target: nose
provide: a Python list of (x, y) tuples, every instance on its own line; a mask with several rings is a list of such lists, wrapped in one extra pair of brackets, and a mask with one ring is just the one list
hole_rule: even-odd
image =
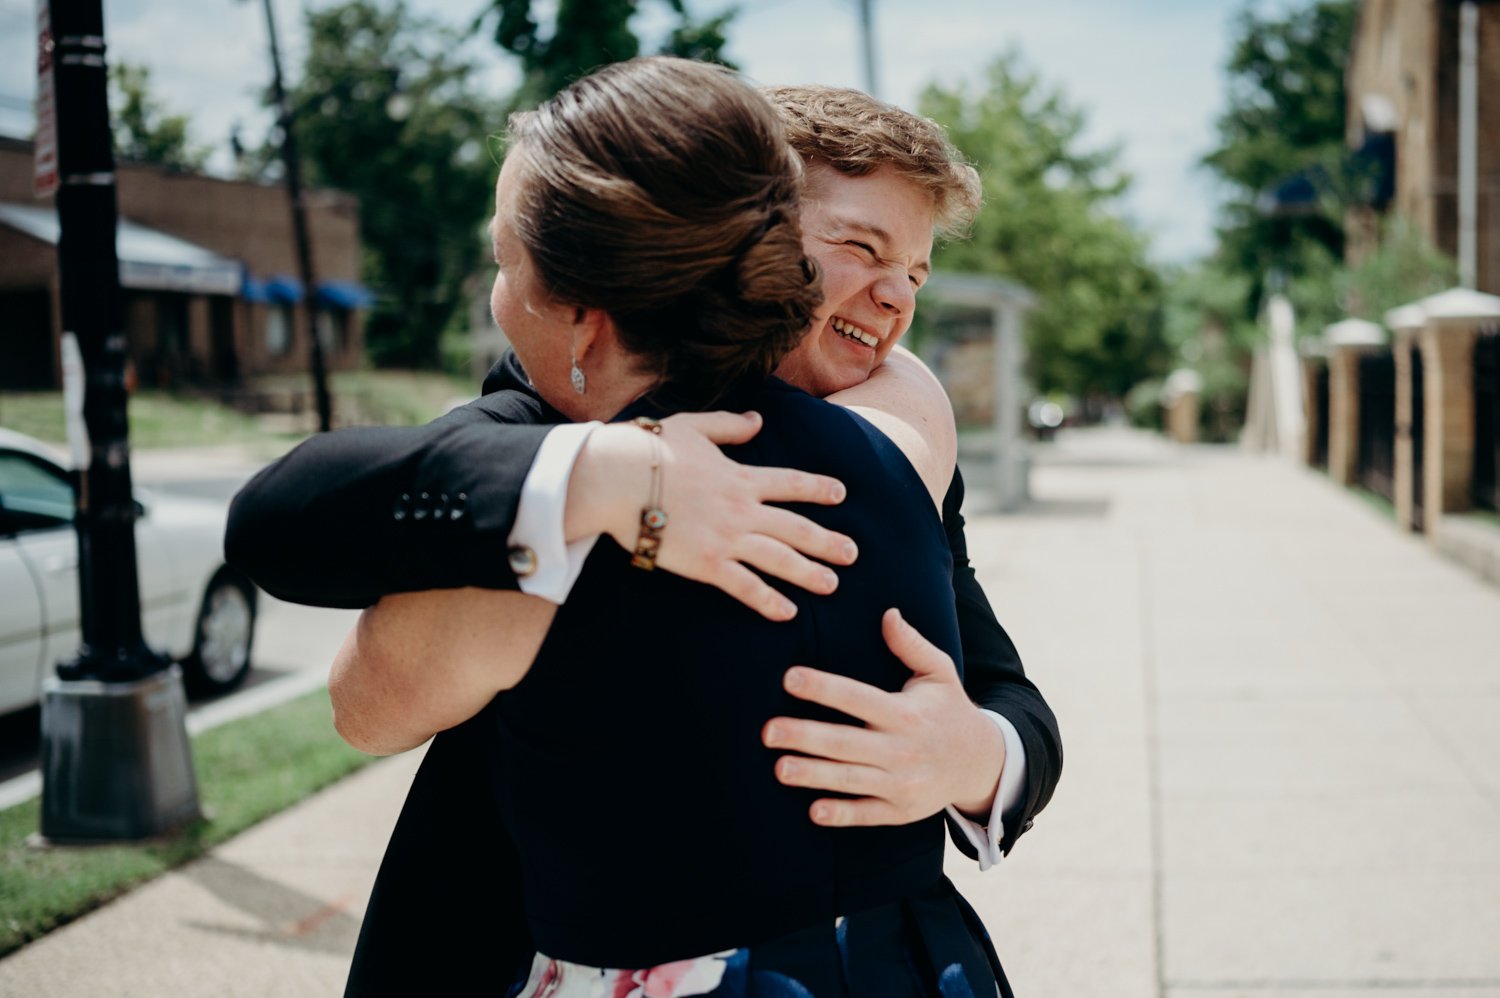
[(895, 316), (909, 316), (913, 313), (915, 305), (915, 293), (910, 281), (904, 273), (891, 272), (882, 276), (872, 287), (872, 297), (883, 312)]

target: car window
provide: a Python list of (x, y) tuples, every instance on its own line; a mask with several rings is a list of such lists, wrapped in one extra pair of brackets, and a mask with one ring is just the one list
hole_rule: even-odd
[(72, 485), (60, 470), (29, 456), (12, 452), (0, 452), (0, 532), (14, 533), (23, 530), (60, 526), (73, 522), (75, 501)]

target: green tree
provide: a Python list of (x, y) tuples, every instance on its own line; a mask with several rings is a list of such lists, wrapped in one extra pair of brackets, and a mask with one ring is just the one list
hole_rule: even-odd
[[(639, 0), (559, 0), (547, 26), (538, 21), (536, 8), (550, 5), (533, 4), (532, 0), (493, 0), (476, 21), (476, 28), (493, 16), (495, 44), (520, 59), (524, 81), (515, 98), (515, 107), (532, 107), (594, 68), (640, 55), (641, 43), (629, 23), (639, 9)], [(660, 52), (727, 64), (722, 52), (726, 43), (725, 28), (734, 15), (731, 10), (704, 21), (694, 20), (683, 0), (663, 0), (677, 19)]]
[(1458, 281), (1457, 262), (1436, 248), (1420, 228), (1401, 216), (1393, 216), (1384, 222), (1377, 247), (1343, 274), (1339, 296), (1346, 314), (1381, 322), (1386, 311), (1454, 286)]
[[(1234, 41), (1227, 67), (1227, 108), (1217, 123), (1219, 146), (1202, 160), (1224, 183), (1227, 195), (1221, 209), (1218, 231), (1223, 264), (1251, 278), (1245, 311), (1252, 316), (1258, 307), (1266, 276), (1275, 269), (1294, 282), (1303, 276), (1322, 277), (1343, 257), (1343, 210), (1350, 188), (1345, 141), (1345, 75), (1357, 11), (1356, 0), (1319, 0), (1283, 15), (1261, 15), (1249, 6), (1236, 19)], [(1267, 192), (1297, 174), (1313, 197), (1296, 208), (1272, 208)]]
[(479, 93), (472, 79), (476, 67), (454, 56), (458, 40), (453, 33), (409, 15), (403, 4), (350, 0), (307, 13), (309, 46), (301, 80), (292, 93), (298, 139), (312, 183), (353, 193), (360, 201), (364, 279), (379, 295), (367, 321), (366, 348), (379, 365), (433, 367), (439, 363), (441, 335), (465, 302), (465, 283), (484, 263), (483, 221), (491, 212), (496, 169), (485, 139), (504, 125), (499, 106)]
[(922, 112), (946, 125), (955, 144), (982, 172), (985, 202), (969, 240), (946, 244), (938, 253), (939, 267), (1000, 275), (1022, 282), (1037, 294), (1040, 306), (1027, 319), (1028, 367), (1037, 390), (1060, 391), (1084, 397), (1121, 397), (1135, 382), (1162, 370), (1170, 355), (1161, 336), (1161, 281), (1146, 257), (1146, 239), (1117, 213), (1116, 204), (1130, 182), (1119, 166), (1116, 148), (1086, 150), (1081, 146), (1086, 117), (1057, 91), (1044, 85), (1013, 51), (990, 66), (982, 89), (929, 87), (922, 99)]
[(109, 71), (112, 122), (116, 155), (123, 158), (185, 170), (201, 171), (210, 153), (209, 149), (191, 144), (188, 137), (189, 121), (186, 116), (167, 113), (162, 103), (150, 93), (150, 71), (146, 66), (117, 62)]
[[(1166, 277), (1164, 335), (1175, 356), (1174, 366), (1195, 369), (1201, 376), (1200, 410), (1204, 440), (1216, 441), (1230, 440), (1244, 421), (1251, 351), (1262, 335), (1254, 320), (1244, 312), (1252, 281), (1244, 275), (1228, 269), (1216, 258), (1173, 270)], [(1149, 400), (1153, 408), (1159, 401), (1154, 396)]]

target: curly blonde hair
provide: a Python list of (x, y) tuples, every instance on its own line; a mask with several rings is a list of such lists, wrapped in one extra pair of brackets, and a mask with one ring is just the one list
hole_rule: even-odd
[(953, 145), (940, 124), (885, 103), (857, 90), (816, 85), (764, 87), (762, 91), (780, 114), (790, 144), (808, 164), (822, 163), (847, 176), (865, 176), (887, 165), (928, 193), (933, 201), (936, 234), (949, 238), (965, 235), (982, 202), (979, 174)]

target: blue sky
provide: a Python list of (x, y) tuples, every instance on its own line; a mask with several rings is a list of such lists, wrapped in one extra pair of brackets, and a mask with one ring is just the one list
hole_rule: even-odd
[[(1171, 261), (1188, 260), (1211, 249), (1215, 184), (1195, 163), (1214, 143), (1213, 121), (1222, 105), (1222, 73), (1233, 17), (1245, 0), (874, 0), (881, 97), (911, 107), (927, 82), (977, 81), (991, 59), (1015, 47), (1046, 82), (1059, 87), (1089, 114), (1088, 142), (1121, 145), (1123, 165), (1136, 179), (1122, 209), (1151, 234), (1154, 257)], [(104, 0), (110, 58), (149, 65), (155, 89), (172, 110), (191, 115), (195, 140), (224, 149), (232, 122), (246, 122), (246, 136), (258, 135), (266, 118), (255, 102), (269, 75), (261, 0)], [(855, 0), (742, 0), (730, 33), (730, 55), (756, 82), (812, 82), (861, 86)], [(30, 0), (0, 0), (0, 134), (29, 135), (32, 116), (24, 105), (33, 97), (35, 4)], [(301, 51), (300, 0), (274, 0), (287, 66), (295, 67)], [(489, 43), (476, 39), (469, 50), (486, 65), (485, 83), (501, 94), (517, 79), (514, 66)], [(483, 0), (408, 0), (417, 12), (457, 25), (471, 19)], [(645, 0), (640, 32), (650, 38), (666, 21), (653, 11), (666, 5)], [(688, 0), (695, 12), (709, 13), (724, 6), (720, 0)], [(1258, 0), (1261, 9), (1285, 10), (1293, 0)]]

